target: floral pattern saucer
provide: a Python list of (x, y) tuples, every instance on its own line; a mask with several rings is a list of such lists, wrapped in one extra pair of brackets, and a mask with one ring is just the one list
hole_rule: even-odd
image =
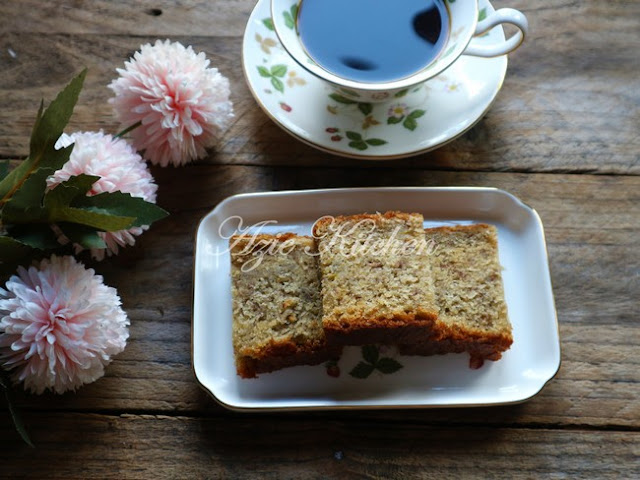
[[(258, 104), (275, 122), (295, 137), (316, 148), (338, 155), (363, 159), (389, 159), (407, 157), (434, 149), (458, 137), (477, 123), (488, 110), (501, 88), (507, 70), (507, 57), (485, 58), (462, 56), (446, 71), (420, 86), (402, 91), (379, 103), (358, 102), (344, 96), (304, 70), (286, 52), (276, 36), (270, 16), (270, 0), (259, 0), (250, 17), (243, 39), (243, 66), (248, 85)], [(505, 39), (502, 27), (496, 27), (482, 37), (482, 42), (497, 43)], [(479, 0), (480, 20), (493, 10), (491, 4), (486, 0)], [(290, 28), (294, 28), (295, 11), (282, 12)]]

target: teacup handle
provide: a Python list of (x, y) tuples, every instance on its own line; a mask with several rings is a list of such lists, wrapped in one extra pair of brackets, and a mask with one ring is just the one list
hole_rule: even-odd
[(473, 38), (462, 54), (482, 57), (494, 57), (506, 54), (512, 52), (520, 46), (524, 40), (528, 32), (528, 21), (524, 14), (517, 10), (509, 8), (503, 8), (497, 10), (481, 21), (477, 25), (474, 35), (476, 37), (485, 33), (497, 25), (504, 23), (508, 23), (517, 27), (519, 31), (503, 42), (498, 44), (492, 45), (480, 44), (478, 38)]

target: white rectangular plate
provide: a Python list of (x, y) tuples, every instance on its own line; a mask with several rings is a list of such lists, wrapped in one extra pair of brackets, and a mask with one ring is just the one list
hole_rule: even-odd
[[(233, 409), (303, 409), (474, 406), (516, 403), (532, 398), (554, 376), (560, 366), (560, 345), (543, 228), (536, 212), (509, 193), (491, 188), (444, 187), (440, 188), (372, 188), (294, 191), (244, 194), (227, 198), (203, 219), (197, 231), (194, 273), (194, 296), (192, 334), (193, 367), (197, 380), (220, 404)], [(236, 375), (231, 339), (232, 319), (228, 238), (241, 230), (266, 233), (289, 232), (310, 235), (313, 222), (324, 215), (354, 214), (390, 210), (423, 213), (426, 227), (482, 222), (496, 224), (508, 312), (513, 328), (514, 345), (496, 362), (487, 361), (479, 370), (469, 369), (467, 353), (428, 357), (399, 356), (393, 348), (381, 348), (378, 360), (369, 356), (370, 364), (381, 368), (360, 367), (361, 373), (371, 373), (365, 378), (357, 378), (351, 374), (355, 366), (365, 361), (361, 347), (347, 347), (336, 367), (319, 366), (300, 366), (262, 375), (257, 379), (242, 379)], [(392, 373), (383, 373), (391, 365), (403, 367)], [(386, 361), (379, 363), (379, 358), (391, 358), (397, 363)]]

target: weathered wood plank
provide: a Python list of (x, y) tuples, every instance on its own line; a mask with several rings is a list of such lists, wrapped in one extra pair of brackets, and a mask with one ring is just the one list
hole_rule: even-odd
[[(237, 166), (193, 166), (180, 169), (153, 169), (160, 187), (159, 202), (173, 214), (141, 237), (139, 245), (106, 262), (92, 265), (105, 277), (107, 283), (118, 288), (132, 321), (130, 344), (109, 368), (105, 379), (66, 396), (21, 397), (20, 402), (30, 409), (179, 412), (222, 411), (195, 383), (190, 366), (190, 324), (193, 240), (199, 219), (224, 198), (235, 193), (266, 190), (323, 187), (394, 185), (473, 185), (505, 188), (539, 211), (545, 225), (563, 348), (563, 363), (559, 375), (536, 398), (523, 405), (492, 409), (412, 412), (419, 421), (436, 421), (511, 424), (571, 424), (640, 426), (640, 372), (636, 350), (640, 342), (637, 299), (640, 293), (637, 235), (640, 228), (640, 181), (639, 177), (575, 175), (434, 172), (429, 171), (245, 167)], [(374, 418), (385, 418), (385, 413), (365, 414)]]
[[(131, 320), (131, 337), (126, 350), (108, 367), (106, 377), (74, 394), (33, 396), (18, 392), (28, 429), (38, 448), (34, 452), (21, 444), (4, 411), (0, 410), (0, 478), (256, 478), (479, 478), (634, 478), (640, 476), (640, 371), (638, 367), (640, 275), (638, 236), (640, 232), (640, 84), (637, 55), (640, 48), (640, 3), (633, 0), (535, 3), (519, 0), (498, 3), (525, 11), (532, 29), (526, 44), (509, 58), (509, 71), (500, 96), (482, 121), (462, 137), (432, 153), (393, 162), (371, 162), (343, 159), (317, 151), (289, 137), (260, 110), (245, 84), (240, 57), (242, 33), (255, 0), (53, 1), (23, 0), (0, 5), (0, 158), (17, 159), (26, 156), (29, 136), (40, 98), (48, 101), (85, 65), (91, 69), (69, 130), (116, 130), (106, 86), (140, 44), (170, 37), (202, 51), (231, 80), (236, 119), (217, 147), (200, 164), (180, 169), (153, 169), (160, 187), (159, 202), (173, 214), (141, 237), (138, 245), (103, 263), (88, 263), (118, 289)], [(545, 225), (564, 359), (558, 375), (533, 399), (521, 405), (472, 409), (356, 411), (258, 415), (229, 413), (198, 388), (189, 365), (193, 240), (199, 219), (224, 198), (235, 193), (268, 190), (383, 185), (492, 185), (510, 191), (538, 210)]]
[[(614, 19), (604, 24), (609, 28), (619, 27), (611, 41), (602, 42), (597, 24), (581, 25), (597, 33), (566, 33), (576, 41), (569, 48), (566, 41), (558, 45), (556, 32), (560, 27), (544, 14), (536, 23), (542, 31), (533, 35), (531, 42), (513, 55), (504, 87), (487, 115), (465, 135), (433, 152), (390, 163), (398, 167), (488, 171), (576, 172), (640, 174), (640, 141), (637, 131), (640, 121), (640, 81), (637, 77), (635, 52), (640, 48), (635, 32), (640, 26), (640, 12), (634, 17), (621, 9), (607, 11)], [(88, 65), (90, 73), (70, 128), (87, 130), (102, 129), (115, 134), (117, 127), (107, 100), (111, 92), (105, 87), (116, 75), (115, 71), (142, 43), (153, 42), (156, 37), (88, 34), (70, 36), (57, 34), (35, 36), (13, 31), (0, 38), (0, 92), (4, 107), (0, 113), (0, 156), (13, 158), (26, 156), (30, 130), (40, 97), (50, 99), (81, 68)], [(178, 36), (174, 38), (205, 52), (222, 73), (231, 79), (236, 115), (234, 123), (203, 163), (305, 166), (340, 165), (384, 168), (389, 162), (349, 160), (320, 152), (290, 137), (262, 112), (246, 86), (240, 61), (241, 37)], [(15, 59), (5, 52), (14, 51)], [(629, 9), (640, 8), (636, 2)]]
[(228, 419), (149, 416), (112, 416), (89, 414), (29, 414), (26, 419), (38, 448), (34, 451), (16, 442), (6, 421), (0, 419), (0, 478), (95, 479), (126, 479), (221, 478), (246, 479), (259, 477), (268, 479), (371, 478), (399, 479), (484, 478), (509, 479), (541, 478), (604, 479), (635, 478), (638, 473), (637, 459), (640, 454), (640, 434), (636, 432), (489, 428), (468, 426), (460, 427), (434, 427), (423, 424), (393, 421), (374, 423), (350, 418), (350, 414), (327, 418), (296, 415), (252, 416), (237, 415)]
[(60, 33), (76, 35), (91, 33), (110, 34), (170, 36), (183, 35), (188, 31), (191, 35), (214, 36), (242, 35), (248, 17), (256, 2), (255, 0), (224, 0), (213, 2), (205, 0), (184, 0), (179, 2), (168, 0), (139, 0), (134, 3), (120, 0), (93, 0), (89, 2), (80, 2), (69, 0), (48, 1), (36, 0), (23, 0), (3, 5), (4, 15), (0, 25), (1, 30), (7, 32), (24, 32), (41, 34)]

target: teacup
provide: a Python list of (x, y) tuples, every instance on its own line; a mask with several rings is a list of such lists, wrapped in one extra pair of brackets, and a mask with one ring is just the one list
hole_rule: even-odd
[[(418, 64), (417, 69), (405, 73), (396, 78), (378, 78), (374, 75), (368, 78), (367, 69), (373, 71), (365, 61), (355, 60), (344, 61), (347, 66), (345, 70), (329, 67), (311, 55), (303, 40), (305, 23), (297, 20), (305, 15), (305, 2), (309, 2), (307, 9), (314, 6), (316, 14), (329, 6), (321, 0), (271, 0), (271, 15), (275, 31), (286, 51), (300, 66), (315, 76), (325, 81), (345, 97), (360, 102), (379, 102), (394, 96), (398, 96), (438, 75), (450, 66), (462, 55), (482, 57), (494, 57), (510, 53), (522, 45), (528, 30), (527, 18), (520, 11), (508, 8), (502, 8), (490, 13), (484, 19), (479, 19), (478, 0), (424, 0), (424, 4), (437, 5), (441, 13), (441, 27), (436, 51), (432, 58), (425, 58), (423, 64)], [(495, 26), (506, 23), (514, 25), (519, 30), (502, 43), (487, 44), (478, 38)], [(377, 4), (388, 8), (401, 9), (411, 2), (390, 2)], [(346, 30), (349, 35), (371, 36), (371, 30), (361, 32)], [(347, 21), (335, 28), (352, 29), (360, 27)], [(348, 68), (363, 70), (356, 76), (345, 74)], [(401, 47), (397, 53), (399, 59), (409, 54)], [(385, 24), (370, 27), (376, 29), (386, 29)], [(343, 10), (350, 0), (342, 0), (342, 5)], [(414, 12), (399, 12), (403, 15), (414, 15)], [(383, 12), (378, 21), (386, 22)], [(371, 8), (376, 8), (375, 2), (370, 2)], [(344, 12), (336, 11), (334, 15), (340, 15)], [(416, 15), (411, 25), (416, 25)], [(394, 26), (389, 26), (392, 35)]]

